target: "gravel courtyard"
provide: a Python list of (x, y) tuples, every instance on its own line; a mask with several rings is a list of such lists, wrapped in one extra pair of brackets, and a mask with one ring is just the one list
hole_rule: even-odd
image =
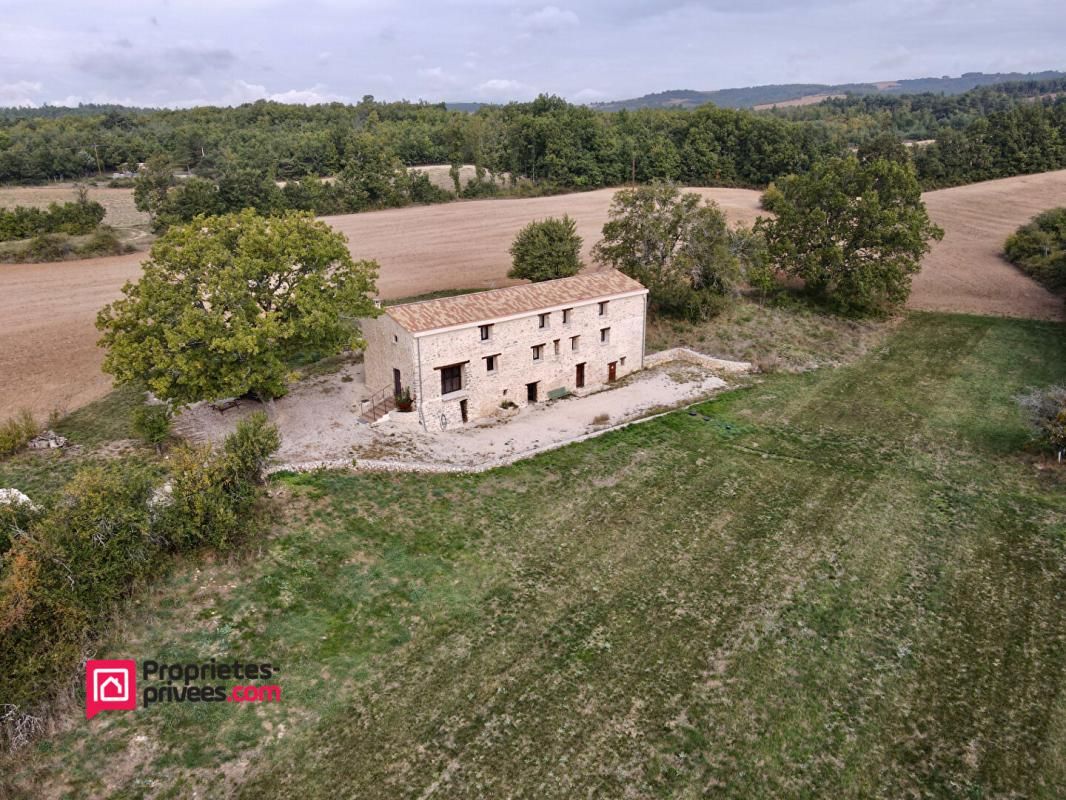
[(356, 459), (396, 463), (397, 468), (454, 469), (469, 468), (522, 457), (628, 422), (702, 399), (728, 385), (715, 371), (699, 365), (672, 361), (628, 376), (610, 388), (582, 397), (572, 397), (499, 413), (496, 417), (476, 421), (460, 429), (429, 433), (420, 427), (418, 413), (393, 413), (370, 426), (360, 419), (361, 403), (369, 394), (363, 379), (363, 364), (348, 364), (336, 372), (298, 382), (286, 397), (267, 403), (246, 402), (222, 414), (206, 402), (190, 407), (175, 420), (175, 433), (196, 442), (218, 442), (235, 428), (238, 421), (257, 410), (264, 410), (282, 433), (282, 445), (274, 461), (289, 468), (306, 469), (321, 465), (336, 466)]

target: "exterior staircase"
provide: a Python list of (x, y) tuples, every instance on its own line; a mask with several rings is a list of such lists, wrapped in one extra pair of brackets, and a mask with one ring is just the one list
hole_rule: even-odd
[(375, 392), (368, 398), (361, 403), (361, 414), (359, 420), (368, 424), (375, 422), (383, 417), (396, 407), (395, 398), (391, 384)]

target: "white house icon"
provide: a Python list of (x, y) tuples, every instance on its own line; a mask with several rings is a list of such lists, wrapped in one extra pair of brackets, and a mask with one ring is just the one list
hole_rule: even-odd
[(124, 702), (128, 700), (128, 671), (124, 669), (104, 668), (95, 670), (93, 683), (94, 695), (94, 701), (105, 703)]

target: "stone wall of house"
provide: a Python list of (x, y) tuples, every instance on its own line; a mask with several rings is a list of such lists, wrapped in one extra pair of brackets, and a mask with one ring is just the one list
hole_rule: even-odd
[(364, 356), (364, 372), (366, 385), (369, 392), (377, 392), (385, 387), (393, 387), (393, 368), (401, 370), (401, 382), (403, 387), (410, 387), (417, 397), (416, 383), (417, 379), (415, 353), (416, 346), (413, 336), (385, 313), (376, 318), (360, 320), (360, 328), (368, 344)]
[[(479, 324), (421, 337), (418, 347), (422, 373), (418, 392), (419, 411), (426, 427), (432, 430), (462, 425), (460, 401), (466, 400), (468, 419), (492, 415), (507, 399), (520, 406), (527, 405), (527, 384), (537, 383), (537, 402), (547, 401), (552, 390), (564, 389), (579, 395), (600, 387), (608, 381), (609, 363), (614, 362), (616, 379), (641, 368), (645, 328), (645, 295), (609, 299), (603, 316), (599, 312), (599, 300), (574, 305), (569, 312), (569, 322), (564, 323), (562, 309), (549, 310), (545, 328), (540, 326), (540, 312), (492, 324), (489, 340), (481, 341)], [(441, 367), (462, 364), (462, 389), (442, 396)], [(577, 364), (585, 364), (583, 389), (576, 386)], [(487, 370), (487, 356), (496, 356), (495, 370)], [(534, 359), (533, 346), (542, 345), (540, 359)], [(600, 330), (609, 329), (606, 342), (601, 342)], [(576, 349), (572, 338), (578, 337)]]

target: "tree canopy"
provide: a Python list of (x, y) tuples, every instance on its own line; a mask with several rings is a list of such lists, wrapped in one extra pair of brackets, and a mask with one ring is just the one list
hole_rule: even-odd
[(733, 292), (742, 281), (741, 266), (732, 246), (732, 240), (724, 212), (712, 200), (703, 205), (697, 193), (682, 193), (674, 183), (658, 183), (620, 191), (615, 194), (603, 232), (603, 238), (593, 249), (595, 258), (642, 282), (649, 290), (649, 303), (659, 312), (690, 317), (706, 316), (716, 305), (711, 298)]
[(928, 251), (930, 240), (942, 238), (944, 232), (930, 221), (921, 198), (921, 190), (911, 165), (881, 158), (863, 164), (854, 155), (817, 164), (810, 172), (778, 180), (772, 206), (774, 219), (760, 218), (756, 228), (765, 235), (769, 257), (784, 274), (803, 280), (806, 289), (845, 311), (863, 313), (887, 312), (901, 305), (909, 295), (912, 276), (918, 272), (922, 256)]
[(583, 239), (577, 234), (575, 221), (565, 214), (561, 219), (549, 217), (543, 220), (531, 222), (518, 233), (510, 249), (514, 265), (507, 275), (512, 278), (525, 279), (535, 282), (576, 275), (583, 267), (580, 254)]
[(119, 382), (145, 385), (159, 398), (183, 403), (247, 395), (270, 399), (284, 394), (291, 361), (301, 353), (331, 354), (344, 348), (365, 346), (354, 319), (376, 315), (372, 301), (378, 265), (371, 261), (353, 261), (343, 236), (302, 212), (266, 218), (249, 211), (213, 217), (199, 217), (187, 225), (173, 227), (154, 243), (139, 282), (125, 284), (122, 298), (102, 309), (97, 321), (107, 353), (103, 368)]

